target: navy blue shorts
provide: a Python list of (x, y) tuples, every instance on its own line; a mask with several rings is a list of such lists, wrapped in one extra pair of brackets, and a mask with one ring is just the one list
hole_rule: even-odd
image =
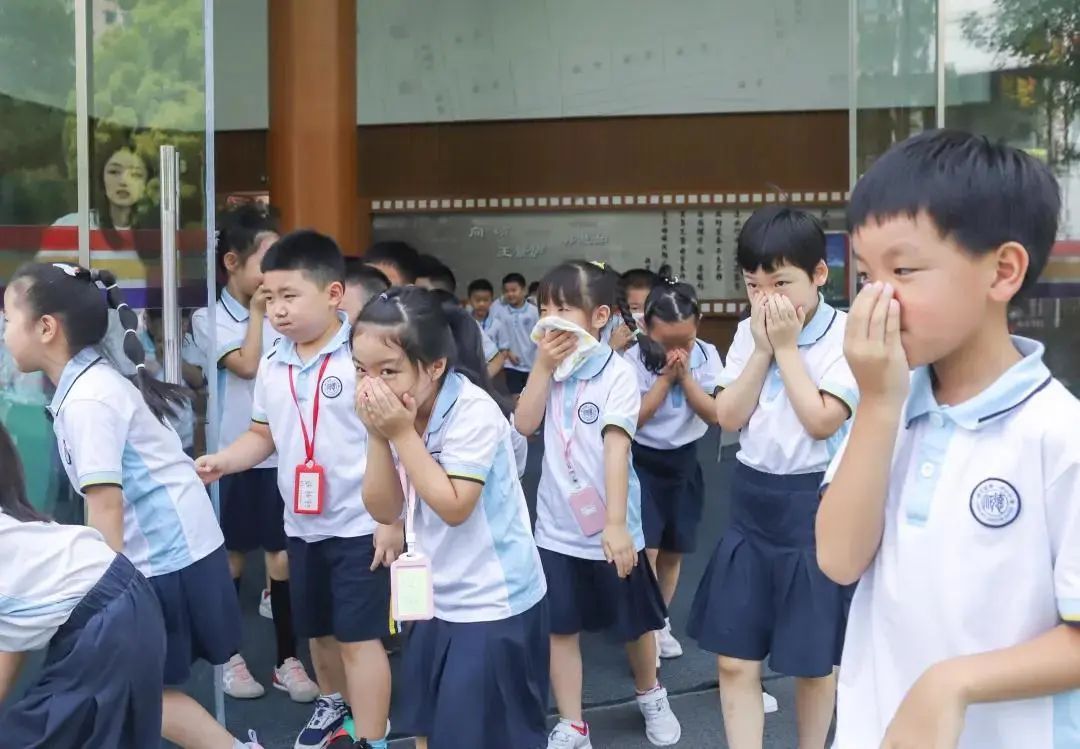
[(632, 642), (648, 632), (662, 629), (665, 625), (667, 611), (656, 579), (644, 551), (638, 553), (638, 563), (628, 578), (619, 579), (615, 565), (606, 561), (582, 559), (540, 548), (539, 552), (547, 581), (552, 634), (561, 635), (603, 631), (609, 632), (621, 642)]
[(394, 716), (394, 726), (408, 734), (428, 737), (428, 749), (507, 749), (542, 749), (547, 746), (546, 716), (549, 691), (549, 614), (546, 598), (525, 612), (501, 621), (458, 623), (436, 619), (414, 623), (408, 631), (400, 679), (405, 686)]
[(248, 552), (258, 549), (270, 552), (279, 552), (285, 550), (287, 541), (284, 525), (284, 504), (278, 488), (276, 468), (254, 468), (247, 471), (222, 477), (219, 484), (221, 509), (221, 525), (225, 541), (225, 548), (231, 552)]
[(168, 687), (180, 687), (190, 679), (191, 665), (200, 658), (215, 666), (225, 664), (240, 647), (242, 634), (241, 611), (228, 566), (226, 550), (223, 545), (204, 558), (179, 571), (149, 578), (156, 593), (164, 616), (167, 639), (164, 684)]
[(506, 368), (504, 368), (504, 372), (507, 388), (511, 394), (516, 395), (521, 393), (524, 389), (530, 373)]
[(701, 520), (704, 500), (704, 486), (702, 470), (697, 458), (697, 441), (666, 451), (635, 443), (631, 444), (634, 467), (641, 485), (641, 509), (646, 548), (687, 554), (695, 551), (697, 530)]
[(0, 714), (0, 746), (24, 749), (100, 749), (144, 749), (161, 745), (162, 685), (166, 646), (165, 629), (160, 608), (152, 587), (125, 557), (119, 554), (105, 574), (76, 607), (52, 638), (41, 674), (27, 692)]
[(288, 538), (291, 601), (295, 629), (298, 636), (308, 638), (333, 636), (341, 642), (362, 642), (380, 639), (391, 634), (389, 569), (381, 566), (373, 573), (370, 568), (374, 555), (374, 535), (346, 538), (333, 538), (311, 543), (295, 538)]
[(761, 662), (768, 655), (770, 668), (784, 675), (812, 678), (829, 675), (839, 658), (843, 640), (844, 600), (842, 589), (823, 574), (817, 564), (814, 530), (822, 474), (769, 475), (737, 463), (733, 478), (731, 524), (722, 537), (700, 583), (690, 613), (687, 630), (703, 649), (725, 656)]

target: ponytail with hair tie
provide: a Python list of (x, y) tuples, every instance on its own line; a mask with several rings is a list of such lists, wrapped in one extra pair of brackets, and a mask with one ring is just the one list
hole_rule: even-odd
[[(661, 282), (650, 291), (644, 306), (644, 320), (647, 326), (655, 317), (666, 323), (682, 322), (687, 319), (699, 319), (701, 314), (700, 304), (694, 287), (670, 275), (671, 267), (665, 264), (657, 272)], [(649, 371), (658, 375), (666, 365), (667, 353), (662, 345), (645, 334), (638, 339), (638, 345), (642, 362)]]

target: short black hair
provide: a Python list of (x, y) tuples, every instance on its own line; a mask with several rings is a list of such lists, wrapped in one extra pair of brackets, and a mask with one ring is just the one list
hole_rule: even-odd
[(456, 278), (451, 270), (435, 256), (428, 254), (420, 254), (417, 269), (417, 278), (428, 278), (432, 287), (456, 294)]
[(528, 289), (528, 294), (535, 294), (538, 290), (540, 285), (540, 281), (534, 281), (529, 284)]
[(322, 289), (334, 282), (344, 282), (345, 268), (344, 258), (336, 242), (330, 237), (313, 230), (304, 229), (291, 232), (283, 236), (270, 247), (262, 262), (262, 272), (299, 270)]
[(758, 209), (748, 218), (738, 236), (736, 258), (739, 267), (746, 272), (764, 271), (770, 273), (785, 265), (790, 265), (801, 269), (812, 277), (819, 264), (826, 261), (826, 242), (824, 232), (818, 220), (805, 211), (782, 205), (773, 205)]
[(474, 280), (468, 285), (467, 292), (468, 296), (472, 296), (473, 293), (478, 292), (487, 292), (494, 296), (494, 288), (490, 282), (484, 278)]
[(383, 264), (388, 265), (396, 269), (406, 284), (413, 284), (418, 276), (419, 260), (419, 253), (413, 246), (404, 241), (396, 240), (374, 242), (367, 250), (363, 259), (369, 264)]
[(506, 275), (502, 280), (502, 285), (504, 286), (508, 283), (515, 283), (525, 288), (527, 284), (525, 278), (522, 274), (514, 272)]
[(852, 233), (871, 221), (880, 223), (902, 215), (913, 219), (920, 213), (927, 214), (943, 237), (948, 237), (973, 255), (988, 253), (1008, 242), (1018, 242), (1029, 252), (1029, 267), (1020, 292), (1028, 290), (1037, 280), (1045, 266), (1056, 237), (1061, 206), (1060, 188), (1051, 170), (1038, 159), (1018, 149), (999, 143), (993, 143), (986, 137), (955, 130), (934, 130), (920, 133), (896, 145), (875, 161), (854, 187), (848, 209), (848, 228)]
[(650, 270), (640, 268), (636, 268), (627, 271), (621, 275), (622, 281), (627, 289), (646, 289), (650, 290), (657, 285), (660, 279), (658, 275)]
[(344, 260), (344, 284), (354, 286), (361, 286), (364, 290), (365, 296), (369, 298), (385, 291), (391, 286), (389, 279), (379, 269), (367, 264), (361, 258), (349, 257)]

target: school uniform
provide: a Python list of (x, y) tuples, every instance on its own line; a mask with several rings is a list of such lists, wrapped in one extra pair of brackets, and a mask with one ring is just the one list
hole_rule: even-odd
[(65, 526), (44, 522), (20, 522), (0, 511), (0, 547), (4, 552), (4, 573), (0, 578), (0, 651), (17, 653), (49, 648), (41, 672), (23, 695), (0, 711), (0, 742), (5, 746), (36, 749), (115, 747), (119, 749), (140, 749), (160, 743), (162, 681), (166, 646), (164, 623), (153, 589), (127, 558), (112, 551), (97, 530), (82, 526)]
[(483, 337), (489, 341), (496, 352), (510, 350), (511, 344), (503, 322), (494, 314), (489, 311), (488, 315), (485, 319), (481, 320), (474, 317), (482, 333)]
[[(1080, 442), (1076, 435), (1080, 404), (1043, 364), (1043, 344), (1014, 336), (1013, 343), (1024, 357), (984, 391), (958, 406), (941, 406), (935, 400), (929, 367), (915, 369), (897, 435), (888, 484), (882, 539), (876, 556), (858, 584), (851, 607), (839, 679), (835, 749), (857, 749), (878, 745), (906, 693), (930, 666), (953, 657), (1003, 649), (1031, 640), (1063, 622), (1080, 625)], [(1080, 746), (1080, 691), (1044, 697), (970, 706), (957, 749), (1051, 749)], [(831, 464), (825, 483), (833, 479), (840, 455)]]
[[(222, 529), (228, 551), (245, 552), (260, 549), (270, 552), (281, 552), (287, 547), (284, 526), (284, 508), (277, 481), (277, 458), (276, 453), (252, 469), (224, 477), (219, 482)], [(226, 289), (222, 289), (215, 311), (216, 336), (210, 336), (208, 310), (204, 308), (195, 311), (192, 316), (193, 337), (204, 353), (205, 362), (214, 362), (218, 385), (219, 446), (223, 448), (231, 444), (250, 428), (255, 379), (243, 379), (227, 369), (223, 361), (228, 355), (242, 348), (250, 318), (249, 309), (238, 301)], [(268, 320), (264, 318), (262, 334), (262, 356), (266, 356), (280, 337)]]
[(645, 555), (641, 515), (641, 487), (628, 454), (627, 525), (639, 559), (629, 578), (619, 579), (615, 566), (606, 561), (599, 533), (587, 537), (572, 507), (572, 497), (584, 488), (594, 489), (603, 499), (606, 495), (602, 432), (613, 427), (634, 438), (640, 406), (640, 395), (632, 366), (605, 345), (599, 345), (564, 382), (552, 382), (546, 406), (543, 467), (537, 494), (536, 541), (550, 587), (551, 632), (564, 635), (608, 629), (626, 643), (665, 626), (666, 610), (658, 584)]
[(94, 486), (119, 486), (123, 495), (124, 554), (151, 583), (160, 601), (168, 638), (165, 673), (166, 686), (180, 686), (189, 679), (191, 663), (201, 658), (216, 666), (227, 662), (240, 643), (241, 617), (235, 591), (231, 583), (221, 531), (212, 506), (191, 459), (183, 451), (178, 434), (152, 414), (135, 386), (106, 362), (93, 348), (83, 349), (64, 368), (49, 409), (62, 462), (73, 487), (81, 495)]
[[(731, 523), (722, 536), (701, 581), (692, 606), (687, 630), (703, 649), (729, 657), (759, 661), (769, 656), (771, 669), (795, 677), (818, 677), (830, 674), (838, 658), (844, 615), (843, 590), (826, 578), (817, 565), (814, 529), (822, 474), (846, 433), (847, 425), (829, 440), (814, 440), (801, 425), (788, 397), (774, 360), (748, 425), (742, 431), (732, 485)], [(798, 350), (809, 374), (821, 391), (841, 399), (852, 412), (857, 404), (856, 385), (842, 353), (846, 315), (819, 299), (819, 307), (798, 336)], [(740, 323), (719, 381), (721, 387), (736, 381), (755, 348), (749, 319)]]
[(536, 306), (526, 302), (519, 308), (501, 302), (492, 306), (489, 317), (494, 316), (499, 321), (509, 349), (518, 359), (517, 365), (507, 359), (504, 368), (508, 388), (512, 394), (518, 394), (523, 390), (536, 357), (537, 346), (529, 336), (539, 319), (539, 312)]
[[(708, 425), (693, 411), (681, 386), (677, 383), (670, 386), (668, 394), (649, 420), (639, 427), (632, 446), (635, 470), (642, 485), (642, 516), (646, 548), (689, 554), (696, 549), (696, 532), (701, 519), (704, 497), (704, 484), (702, 470), (697, 457), (698, 442), (708, 430)], [(713, 345), (697, 339), (689, 355), (688, 366), (691, 377), (710, 396), (717, 390), (722, 367), (720, 356)], [(653, 387), (659, 377), (645, 366), (638, 347), (634, 346), (624, 355), (634, 368), (642, 397)]]
[(451, 478), (481, 483), (484, 488), (470, 517), (458, 526), (450, 526), (418, 497), (414, 523), (419, 549), (430, 559), (433, 578), (435, 619), (413, 623), (404, 652), (402, 683), (406, 684), (394, 723), (406, 732), (427, 737), (431, 749), (465, 746), (492, 749), (545, 747), (549, 680), (549, 635), (545, 577), (531, 530), (529, 514), (517, 472), (510, 432), (511, 426), (490, 396), (453, 370), (446, 377), (433, 408), (425, 435), (427, 448)]
[[(374, 534), (377, 524), (363, 506), (362, 485), (366, 464), (367, 431), (353, 409), (356, 378), (350, 346), (350, 326), (344, 313), (339, 313), (339, 330), (318, 354), (302, 362), (293, 341), (282, 335), (260, 364), (254, 391), (252, 421), (268, 425), (278, 453), (278, 489), (285, 502), (284, 524), (289, 555), (291, 601), (297, 635), (307, 638), (333, 636), (344, 642), (363, 642), (389, 635), (389, 571), (381, 566), (373, 573), (369, 569), (374, 557)], [(314, 435), (314, 461), (324, 469), (322, 510), (317, 514), (299, 513), (295, 503), (296, 469), (307, 462), (304, 429), (311, 436), (316, 396), (319, 402), (318, 428)], [(291, 393), (290, 374), (294, 384), (296, 400)]]

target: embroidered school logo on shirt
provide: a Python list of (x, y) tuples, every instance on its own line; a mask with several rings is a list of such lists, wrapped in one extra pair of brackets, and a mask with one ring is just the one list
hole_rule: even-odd
[(589, 424), (595, 423), (599, 416), (599, 409), (597, 405), (590, 402), (586, 402), (581, 405), (578, 410), (579, 419), (584, 423)]
[(979, 523), (990, 528), (999, 528), (1009, 525), (1018, 517), (1021, 509), (1021, 502), (1018, 492), (1010, 483), (1002, 479), (990, 478), (979, 483), (971, 493), (970, 506), (972, 514)]
[(331, 398), (336, 398), (341, 394), (343, 387), (341, 380), (337, 377), (331, 376), (324, 379), (321, 386), (321, 392), (324, 397)]

